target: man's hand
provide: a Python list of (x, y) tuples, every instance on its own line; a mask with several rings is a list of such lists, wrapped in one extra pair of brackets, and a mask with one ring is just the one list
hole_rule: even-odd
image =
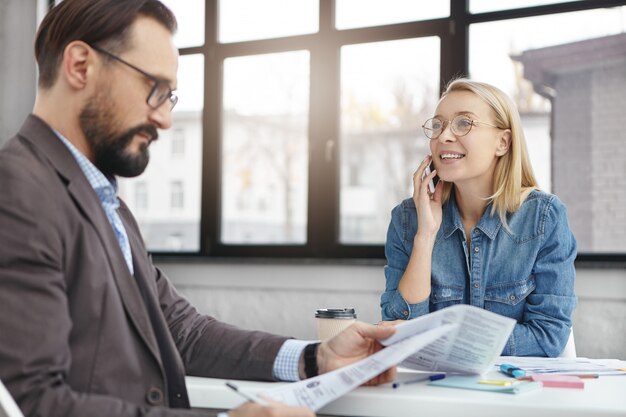
[[(324, 342), (319, 346), (317, 354), (318, 369), (320, 374), (340, 368), (365, 358), (375, 353), (384, 347), (378, 341), (392, 335), (396, 331), (394, 326), (380, 326), (368, 324), (360, 322), (356, 322), (336, 336)], [(367, 382), (365, 385), (376, 385), (393, 381), (396, 375), (396, 368), (393, 367)]]
[(268, 401), (269, 405), (263, 405), (256, 403), (248, 402), (227, 412), (229, 417), (315, 417), (315, 413), (310, 409), (303, 407), (297, 407), (289, 406), (275, 402)]

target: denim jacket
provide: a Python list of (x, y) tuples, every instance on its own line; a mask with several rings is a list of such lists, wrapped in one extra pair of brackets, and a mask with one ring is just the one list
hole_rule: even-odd
[(497, 214), (490, 216), (491, 204), (486, 210), (479, 222), (472, 230), (471, 245), (467, 244), (465, 233), (453, 192), (449, 200), (443, 207), (442, 223), (436, 237), (432, 255), (431, 292), (428, 300), (410, 305), (399, 292), (398, 285), (408, 263), (417, 229), (417, 214), (413, 199), (407, 199), (393, 209), (385, 247), (387, 262), (385, 268), (386, 288), (381, 297), (382, 320), (410, 319), (459, 303), (470, 304), (515, 319), (517, 323), (501, 355), (555, 357), (561, 353), (568, 339), (572, 322), (571, 315), (576, 303), (574, 291), (576, 242), (568, 224), (565, 206), (556, 196), (534, 190), (516, 212), (507, 216), (509, 231), (504, 227)]

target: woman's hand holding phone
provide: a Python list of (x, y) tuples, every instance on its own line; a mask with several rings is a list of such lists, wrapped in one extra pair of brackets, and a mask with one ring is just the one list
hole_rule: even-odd
[[(428, 187), (430, 194), (434, 194), (435, 192), (435, 188), (437, 184), (439, 181), (439, 177), (436, 175), (430, 179), (428, 183)], [(432, 171), (435, 171), (433, 162), (431, 157), (430, 163), (426, 166), (424, 173), (425, 177), (430, 175)]]
[(422, 302), (429, 297), (431, 290), (431, 269), (432, 255), (438, 231), (442, 221), (442, 205), (441, 201), (443, 181), (439, 181), (437, 185), (433, 184), (434, 193), (429, 193), (429, 182), (436, 176), (436, 170), (432, 170), (428, 175), (425, 171), (433, 158), (429, 155), (420, 164), (413, 177), (414, 190), (413, 199), (415, 203), (417, 215), (417, 231), (413, 239), (413, 245), (408, 263), (398, 285), (398, 290), (407, 302), (412, 303)]
[(441, 224), (442, 216), (442, 208), (441, 197), (443, 184), (440, 184), (439, 178), (436, 174), (436, 170), (432, 168), (432, 158), (429, 154), (422, 162), (414, 174), (413, 179), (414, 190), (413, 199), (416, 207), (418, 218), (418, 229), (416, 237), (428, 237), (433, 240)]

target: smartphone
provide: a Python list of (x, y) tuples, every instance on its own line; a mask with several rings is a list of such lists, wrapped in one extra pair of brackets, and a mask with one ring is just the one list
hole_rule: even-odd
[[(428, 187), (431, 194), (435, 193), (435, 188), (438, 182), (439, 182), (439, 178), (436, 174), (429, 182)], [(429, 164), (425, 169), (424, 173), (424, 177), (428, 176), (435, 169), (434, 166), (432, 159)]]

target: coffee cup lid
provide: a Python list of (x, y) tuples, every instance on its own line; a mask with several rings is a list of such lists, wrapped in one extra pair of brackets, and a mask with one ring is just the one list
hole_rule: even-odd
[(316, 310), (315, 318), (325, 318), (354, 319), (357, 317), (354, 308), (330, 308), (328, 309), (320, 309)]

